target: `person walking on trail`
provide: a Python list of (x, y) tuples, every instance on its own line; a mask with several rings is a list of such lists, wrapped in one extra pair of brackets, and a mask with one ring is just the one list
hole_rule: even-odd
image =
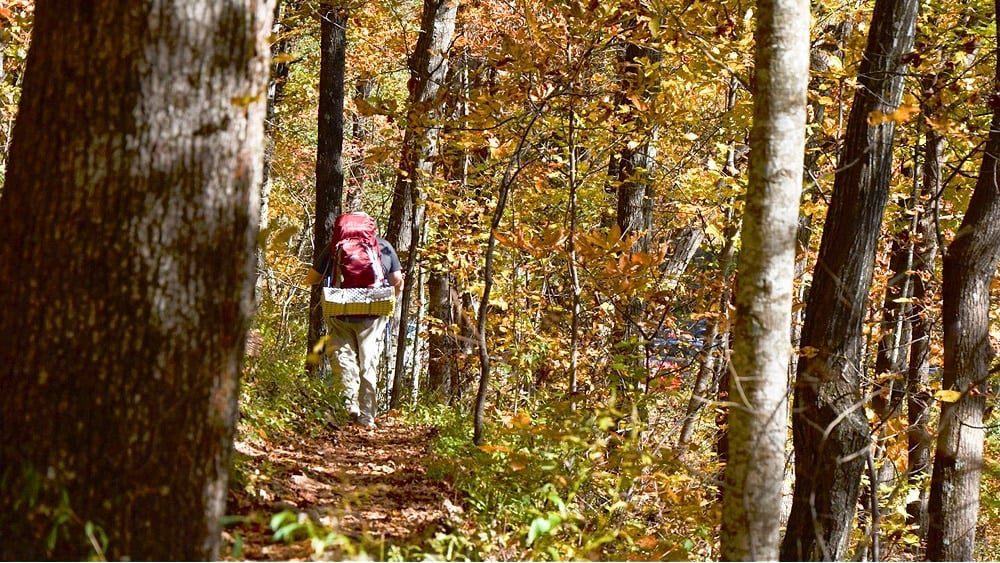
[[(305, 281), (309, 285), (324, 283), (326, 287), (361, 288), (392, 285), (396, 297), (402, 292), (403, 280), (399, 258), (391, 244), (376, 235), (376, 223), (369, 215), (355, 212), (341, 215), (335, 223), (330, 244), (325, 248), (309, 271)], [(341, 378), (345, 388), (346, 402), (352, 421), (368, 428), (375, 428), (377, 369), (388, 316), (352, 315), (326, 316), (328, 332), (326, 348), (335, 375)]]

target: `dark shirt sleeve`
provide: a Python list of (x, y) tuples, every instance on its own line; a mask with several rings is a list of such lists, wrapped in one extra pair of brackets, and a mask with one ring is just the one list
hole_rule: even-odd
[(381, 261), (386, 275), (401, 271), (401, 265), (397, 254), (394, 248), (385, 240), (380, 238), (379, 240), (381, 252)]
[(328, 275), (331, 264), (330, 263), (330, 249), (329, 245), (324, 245), (324, 248), (312, 266), (312, 268), (324, 276)]

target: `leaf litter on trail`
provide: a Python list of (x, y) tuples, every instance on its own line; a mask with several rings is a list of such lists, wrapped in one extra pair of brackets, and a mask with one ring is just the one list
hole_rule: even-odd
[(236, 447), (251, 475), (245, 487), (231, 486), (228, 509), (234, 523), (226, 529), (227, 543), (234, 544), (238, 538), (242, 552), (229, 557), (253, 560), (310, 560), (320, 555), (324, 558), (338, 558), (342, 556), (336, 549), (317, 554), (315, 537), (311, 541), (306, 532), (292, 536), (291, 542), (274, 542), (274, 532), (268, 523), (273, 515), (285, 510), (298, 514), (303, 530), (312, 530), (311, 534), (345, 537), (383, 552), (391, 545), (408, 546), (425, 544), (437, 532), (451, 530), (462, 521), (463, 510), (459, 493), (447, 482), (427, 477), (426, 460), (435, 429), (430, 427), (408, 426), (389, 416), (374, 431), (360, 431), (355, 428), (332, 428), (319, 437), (298, 436), (288, 443), (278, 444), (237, 442)]

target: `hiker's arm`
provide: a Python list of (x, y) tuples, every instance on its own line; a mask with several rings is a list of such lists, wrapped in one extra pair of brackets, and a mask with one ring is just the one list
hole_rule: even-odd
[(313, 264), (310, 268), (304, 280), (304, 285), (309, 286), (318, 284), (323, 281), (324, 274), (322, 273), (329, 269), (330, 254), (329, 247), (324, 247), (324, 248)]
[(399, 271), (394, 271), (389, 274), (388, 279), (389, 283), (394, 287), (395, 291), (395, 295), (401, 295), (403, 288), (403, 274)]
[(304, 280), (304, 285), (311, 286), (320, 283), (322, 280), (322, 274), (313, 268), (311, 266)]

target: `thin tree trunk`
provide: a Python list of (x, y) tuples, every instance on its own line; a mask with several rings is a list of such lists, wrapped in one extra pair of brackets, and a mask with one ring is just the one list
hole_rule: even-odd
[(577, 171), (576, 130), (574, 108), (572, 102), (569, 108), (568, 125), (569, 197), (569, 233), (567, 245), (572, 294), (571, 325), (570, 330), (570, 363), (568, 389), (569, 394), (575, 393), (577, 387), (579, 344), (580, 306), (581, 288), (577, 265), (576, 245), (577, 227)]
[[(344, 133), (344, 72), (345, 68), (347, 12), (345, 7), (323, 4), (320, 12), (321, 22), (321, 63), (319, 84), (318, 135), (317, 146), (315, 210), (313, 230), (313, 264), (318, 263), (320, 255), (330, 243), (332, 228), (342, 208), (344, 179), (342, 157)], [(322, 283), (311, 287), (309, 324), (307, 353), (311, 353), (325, 332), (325, 325), (321, 305)], [(323, 372), (325, 364), (321, 361), (317, 364), (307, 362), (307, 371), (314, 374)]]
[[(971, 561), (974, 555), (976, 525), (979, 505), (985, 431), (983, 419), (991, 362), (995, 355), (989, 336), (990, 287), (1000, 261), (1000, 191), (998, 187), (1000, 159), (1000, 112), (995, 109), (979, 176), (962, 223), (944, 256), (943, 292), (944, 364), (942, 390), (961, 392), (958, 401), (943, 401), (930, 491), (927, 554), (928, 560)], [(1000, 63), (993, 88), (1000, 87)], [(1000, 16), (1000, 0), (995, 0), (995, 11)]]
[(799, 360), (794, 399), (793, 430), (796, 469), (792, 508), (780, 555), (783, 560), (838, 560), (845, 556), (865, 462), (863, 452), (869, 445), (869, 424), (864, 414), (861, 382), (863, 336), (862, 326), (873, 270), (874, 254), (889, 190), (894, 125), (892, 121), (870, 126), (868, 119), (873, 110), (889, 114), (900, 104), (904, 65), (901, 58), (911, 50), (919, 2), (915, 0), (876, 0), (868, 42), (859, 70), (859, 87), (855, 96), (809, 296), (801, 339), (803, 357)]
[(918, 535), (921, 539), (926, 539), (927, 521), (927, 491), (926, 480), (930, 472), (932, 436), (928, 428), (931, 396), (929, 391), (930, 343), (933, 323), (926, 308), (935, 294), (931, 289), (937, 253), (936, 221), (930, 209), (940, 188), (941, 178), (940, 168), (943, 144), (943, 138), (930, 127), (926, 132), (924, 169), (921, 195), (918, 205), (919, 217), (914, 255), (912, 333), (907, 382), (908, 448), (907, 476), (909, 485), (919, 490), (919, 498), (907, 505), (907, 525), (917, 525)]
[(513, 184), (522, 169), (520, 157), (526, 141), (534, 125), (541, 115), (542, 107), (531, 118), (521, 135), (513, 156), (507, 164), (499, 189), (498, 199), (491, 221), (484, 260), (483, 275), (484, 285), (482, 298), (479, 304), (476, 328), (476, 339), (478, 346), (480, 369), (480, 376), (473, 416), (473, 425), (474, 429), (473, 444), (482, 445), (485, 429), (484, 416), (491, 375), (491, 368), (486, 333), (489, 309), (489, 300), (493, 282), (493, 266), (495, 258), (496, 232), (502, 220)]
[(906, 337), (909, 332), (909, 317), (911, 313), (909, 302), (912, 293), (911, 272), (913, 257), (913, 247), (910, 238), (915, 226), (911, 223), (897, 232), (890, 243), (890, 277), (887, 283), (882, 311), (882, 336), (878, 343), (875, 370), (876, 381), (873, 391), (872, 404), (874, 410), (882, 421), (886, 421), (900, 412), (904, 397), (904, 375), (908, 362), (909, 342)]
[(136, 3), (39, 1), (0, 215), (0, 389), (0, 558), (11, 560), (217, 560), (245, 336), (252, 308), (258, 201), (262, 162), (264, 99), (255, 97), (267, 87), (271, 2), (149, 0)]
[(417, 403), (419, 391), (419, 381), (421, 369), (421, 324), (423, 320), (423, 291), (424, 287), (423, 276), (423, 268), (422, 264), (418, 263), (416, 271), (416, 312), (414, 338), (412, 349), (411, 375), (410, 379), (411, 399), (412, 406)]
[(726, 315), (731, 299), (731, 284), (725, 283), (735, 262), (735, 238), (738, 222), (732, 217), (724, 233), (726, 242), (719, 259), (722, 280), (723, 280), (721, 297), (718, 302), (719, 309), (718, 316), (709, 319), (703, 348), (699, 353), (699, 369), (682, 425), (678, 440), (678, 446), (683, 446), (689, 443), (693, 435), (699, 412), (704, 405), (711, 402), (708, 396), (719, 361), (724, 354), (719, 328), (726, 320)]
[[(651, 223), (647, 223), (647, 217), (651, 219), (651, 215), (644, 212), (651, 207), (652, 191), (649, 180), (652, 170), (654, 149), (651, 140), (653, 133), (636, 104), (635, 99), (647, 99), (652, 93), (651, 81), (646, 79), (642, 71), (643, 59), (654, 62), (658, 56), (653, 49), (634, 42), (627, 42), (619, 61), (621, 88), (615, 103), (630, 106), (624, 126), (626, 131), (625, 141), (617, 154), (612, 155), (608, 169), (610, 183), (606, 190), (617, 192), (615, 220), (623, 236), (641, 233), (632, 251), (644, 252), (649, 250)], [(633, 338), (641, 333), (640, 327), (645, 306), (641, 300), (635, 298), (625, 307), (621, 330), (625, 339)], [(619, 394), (623, 396), (628, 392), (619, 383)]]
[[(361, 199), (364, 192), (366, 170), (364, 159), (363, 149), (370, 140), (372, 127), (371, 118), (356, 112), (352, 119), (351, 131), (352, 129), (351, 141), (356, 146), (361, 147), (349, 167), (350, 174), (347, 188), (345, 190), (345, 211), (361, 211)], [(375, 84), (374, 79), (369, 76), (358, 77), (355, 88), (355, 97), (364, 100), (371, 96)]]
[[(425, 196), (420, 183), (430, 176), (433, 168), (432, 159), (438, 152), (437, 110), (441, 100), (439, 89), (445, 82), (448, 72), (448, 54), (454, 34), (459, 0), (424, 0), (420, 34), (408, 64), (410, 72), (407, 118), (398, 172), (396, 178), (386, 237), (396, 250), (407, 255), (405, 277), (412, 275), (415, 261), (408, 256), (416, 253), (419, 240), (415, 237), (423, 228), (424, 206), (422, 202)], [(405, 343), (406, 320), (412, 291), (407, 283), (398, 307), (398, 342)], [(395, 371), (391, 407), (397, 406), (401, 387), (401, 371)], [(402, 365), (399, 356), (404, 354), (404, 346), (398, 345), (396, 365)]]
[[(406, 282), (399, 300), (397, 343), (392, 385), (389, 405), (392, 410), (398, 408), (402, 398), (404, 373), (404, 365), (409, 318), (409, 306), (416, 283), (413, 279), (413, 274), (416, 270), (420, 238), (420, 227), (423, 223), (424, 206), (418, 204), (414, 201), (415, 214), (410, 226), (412, 231), (410, 237), (413, 242), (408, 252), (404, 269)], [(415, 189), (408, 192), (415, 201), (418, 197), (418, 193)], [(416, 332), (413, 338), (417, 338)]]
[[(270, 213), (270, 198), (273, 185), (271, 171), (275, 148), (275, 135), (279, 125), (277, 107), (281, 103), (290, 68), (290, 62), (284, 59), (291, 52), (292, 42), (285, 34), (289, 27), (282, 22), (282, 11), (287, 12), (294, 4), (277, 0), (274, 9), (274, 21), (271, 32), (279, 38), (271, 45), (272, 60), (279, 59), (273, 64), (268, 89), (265, 118), (265, 141), (262, 178), (260, 189), (260, 212), (259, 227), (261, 231), (268, 232)], [(273, 291), (274, 278), (267, 261), (266, 251), (263, 245), (257, 251), (256, 298), (259, 303), (265, 290), (269, 288)]]
[(438, 401), (443, 401), (451, 394), (452, 372), (454, 364), (454, 335), (450, 333), (456, 323), (452, 315), (453, 307), (451, 300), (451, 285), (450, 275), (445, 271), (435, 269), (430, 271), (428, 283), (429, 314), (444, 326), (440, 330), (432, 329), (428, 339), (429, 359), (427, 389), (430, 396)]
[[(396, 179), (386, 238), (399, 252), (408, 252), (412, 240), (410, 224), (415, 220), (414, 213), (422, 198), (420, 182), (431, 173), (432, 165), (431, 160), (438, 152), (436, 117), (441, 98), (438, 93), (448, 74), (448, 53), (453, 39), (459, 0), (424, 0), (420, 34), (408, 64), (410, 73), (407, 119), (398, 174)], [(413, 190), (418, 192), (417, 198), (412, 195)]]
[(778, 556), (781, 497), (785, 457), (787, 402), (787, 374), (796, 243), (806, 124), (806, 90), (808, 85), (810, 12), (808, 0), (760, 0), (757, 5), (754, 117), (750, 136), (751, 158), (748, 192), (742, 226), (732, 364), (730, 381), (729, 458), (726, 465), (720, 540), (723, 560), (775, 560)]
[(484, 436), (484, 420), (485, 404), (490, 382), (490, 361), (486, 335), (489, 307), (489, 300), (493, 282), (493, 267), (496, 242), (495, 232), (503, 217), (512, 183), (516, 175), (513, 162), (508, 167), (501, 184), (499, 196), (490, 227), (483, 270), (484, 282), (483, 296), (479, 306), (477, 328), (477, 338), (480, 367), (480, 377), (475, 406), (473, 420), (474, 432), (473, 443), (481, 446)]

